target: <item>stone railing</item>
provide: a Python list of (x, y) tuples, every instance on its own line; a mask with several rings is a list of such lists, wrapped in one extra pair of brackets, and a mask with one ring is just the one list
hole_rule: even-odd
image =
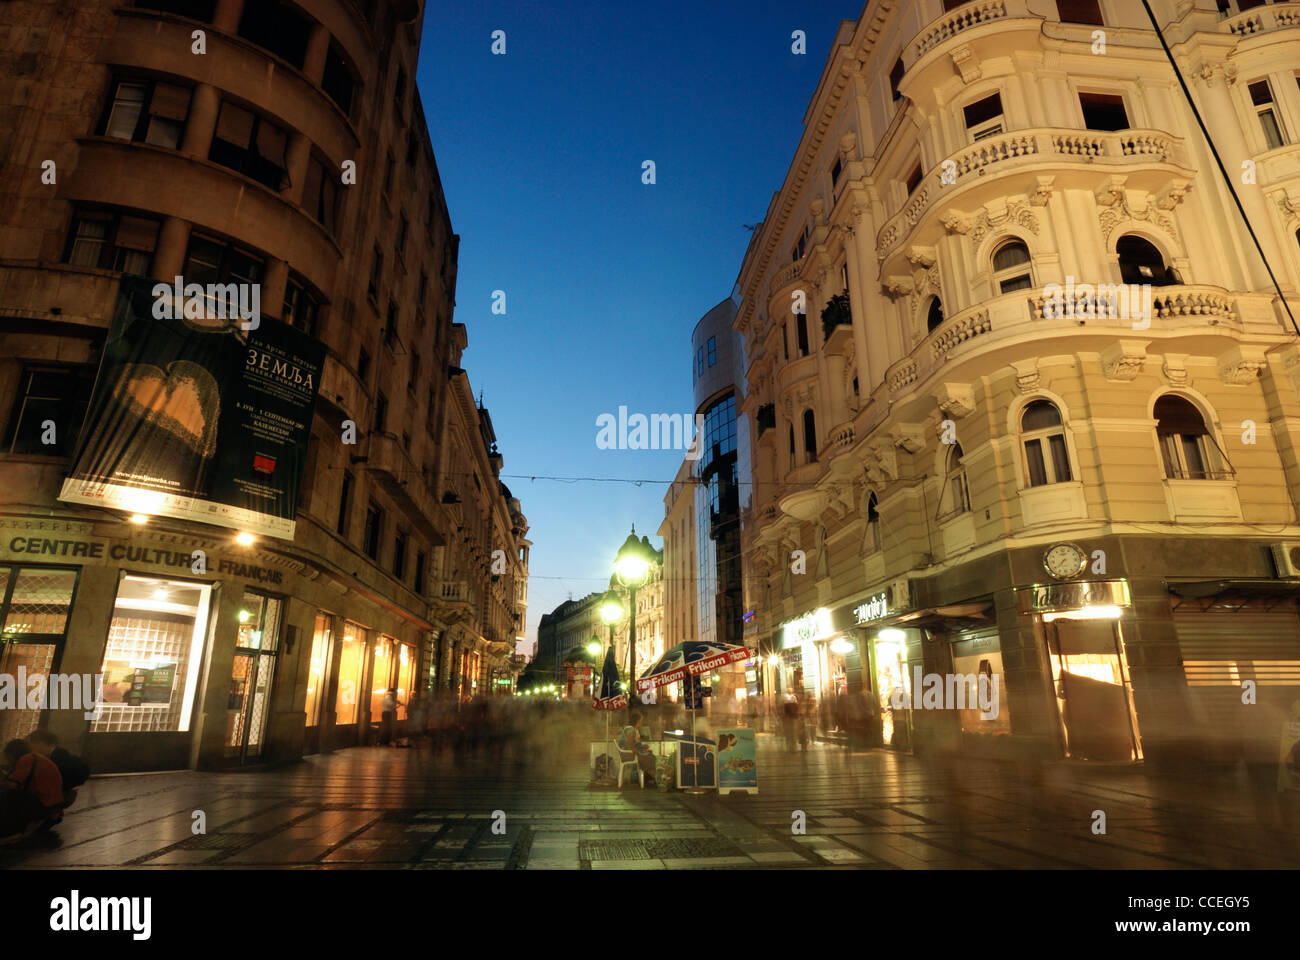
[(1223, 20), (1220, 25), (1223, 31), (1232, 33), (1241, 38), (1251, 37), (1257, 34), (1274, 30), (1300, 26), (1300, 3), (1283, 3), (1257, 7), (1247, 12)]
[(768, 286), (768, 294), (769, 298), (783, 287), (796, 281), (799, 277), (805, 261), (801, 259), (789, 264), (776, 271), (772, 276)]
[(940, 362), (946, 359), (949, 352), (959, 344), (983, 334), (991, 332), (992, 324), (988, 310), (981, 307), (967, 311), (941, 324), (932, 334), (931, 341), (933, 356)]
[(1179, 162), (1183, 140), (1159, 130), (1100, 131), (1042, 128), (998, 134), (963, 147), (942, 160), (923, 178), (902, 209), (887, 221), (877, 235), (877, 256), (881, 259), (888, 255), (933, 208), (941, 196), (992, 172), (996, 173), (1027, 163), (1108, 163)]
[(1178, 286), (1174, 287), (1157, 288), (1153, 290), (1152, 305), (1155, 318), (1168, 319), (1179, 317), (1215, 317), (1227, 319), (1235, 316), (1233, 299), (1223, 290), (1215, 288)]
[(917, 361), (913, 358), (908, 357), (894, 365), (893, 369), (888, 373), (887, 378), (888, 385), (891, 395), (897, 396), (903, 392), (907, 386), (916, 380), (918, 375)]
[(829, 437), (829, 444), (832, 456), (843, 452), (851, 448), (854, 442), (854, 424), (850, 422), (831, 429)]
[(436, 595), (437, 599), (444, 603), (466, 603), (470, 602), (468, 582), (457, 580), (455, 581), (441, 581)]
[(925, 27), (913, 41), (909, 66), (937, 46), (971, 28), (985, 23), (1009, 17), (1006, 0), (979, 0), (979, 2), (971, 2), (945, 14)]
[[(1125, 325), (1136, 324), (1135, 329), (1144, 329), (1153, 321), (1173, 321), (1179, 318), (1202, 318), (1214, 323), (1237, 320), (1235, 301), (1223, 288), (1208, 286), (1165, 286), (1149, 288), (1150, 301), (1148, 314), (1146, 285), (1114, 283), (1086, 284), (1075, 283), (1058, 302), (1040, 292), (1029, 299), (1031, 319), (1050, 320), (1089, 321)], [(1072, 297), (1074, 301), (1073, 310), (1068, 300)]]

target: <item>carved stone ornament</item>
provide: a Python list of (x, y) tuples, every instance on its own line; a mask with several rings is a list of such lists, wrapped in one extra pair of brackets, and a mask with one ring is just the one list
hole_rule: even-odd
[(1041, 207), (1045, 206), (1052, 195), (1055, 176), (1037, 176), (1036, 185), (1028, 195), (1027, 199), (1032, 206)]
[(957, 383), (943, 383), (936, 393), (936, 400), (939, 408), (946, 418), (957, 420), (962, 419), (972, 413), (975, 408), (974, 390), (971, 384)]
[(956, 210), (947, 210), (940, 216), (940, 221), (949, 234), (958, 234), (963, 235), (969, 232), (972, 225), (971, 216)]
[(1120, 224), (1129, 221), (1143, 221), (1152, 223), (1172, 238), (1177, 238), (1177, 232), (1173, 218), (1164, 212), (1144, 194), (1140, 195), (1130, 191), (1122, 191), (1122, 199), (1118, 202), (1110, 205), (1100, 212), (1098, 220), (1102, 230), (1103, 241), (1108, 241), (1109, 237)]
[(1284, 218), (1300, 217), (1300, 190), (1295, 191), (1287, 190), (1278, 193), (1276, 199), (1277, 205)]
[(1266, 360), (1262, 351), (1255, 348), (1234, 346), (1218, 357), (1218, 371), (1220, 378), (1227, 385), (1247, 385), (1257, 381), (1266, 365)]
[(1186, 365), (1187, 354), (1170, 354), (1166, 353), (1160, 370), (1170, 384), (1176, 386), (1184, 386), (1188, 383), (1189, 377)]
[(841, 156), (847, 161), (851, 161), (857, 144), (857, 139), (855, 131), (849, 131), (839, 138), (838, 145)]
[(964, 84), (969, 84), (981, 78), (982, 73), (980, 62), (976, 60), (970, 47), (966, 45), (950, 52), (950, 57)]
[(1108, 381), (1131, 382), (1142, 373), (1146, 359), (1146, 343), (1138, 341), (1115, 341), (1101, 351), (1101, 360), (1105, 377)]
[(927, 269), (935, 265), (937, 258), (935, 248), (928, 246), (913, 245), (907, 249), (906, 258), (913, 267)]
[(1027, 200), (1017, 200), (1007, 205), (995, 204), (988, 205), (976, 216), (970, 231), (971, 240), (978, 244), (989, 231), (1008, 223), (1013, 223), (1027, 230), (1034, 235), (1038, 235), (1039, 227), (1037, 216), (1033, 212)]
[(1171, 182), (1157, 197), (1156, 205), (1160, 210), (1167, 211), (1174, 209), (1192, 188), (1192, 182), (1185, 179), (1178, 179)]
[(882, 289), (889, 296), (896, 299), (901, 296), (907, 295), (913, 292), (915, 288), (913, 278), (909, 276), (897, 275), (891, 275), (882, 281)]
[(1027, 360), (1013, 361), (1011, 365), (1015, 370), (1017, 385), (1021, 392), (1026, 392), (1037, 388), (1040, 381), (1040, 374), (1037, 368), (1037, 358), (1031, 358)]
[(898, 423), (890, 431), (890, 436), (896, 446), (905, 450), (909, 453), (914, 454), (925, 448), (926, 442), (923, 424), (909, 423)]

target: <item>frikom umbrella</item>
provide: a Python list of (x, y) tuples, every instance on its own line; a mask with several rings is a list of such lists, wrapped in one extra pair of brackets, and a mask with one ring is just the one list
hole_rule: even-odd
[(722, 642), (686, 641), (669, 649), (636, 683), (639, 692), (676, 683), (688, 676), (699, 676), (709, 673), (729, 663), (751, 659), (754, 655), (748, 647)]
[(606, 653), (599, 683), (593, 691), (592, 705), (594, 709), (611, 711), (625, 709), (628, 704), (627, 692), (621, 691), (618, 671), (615, 663), (613, 649), (609, 648)]

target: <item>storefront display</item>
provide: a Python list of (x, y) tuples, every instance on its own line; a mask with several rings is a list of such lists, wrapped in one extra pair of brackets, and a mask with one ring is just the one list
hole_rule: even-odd
[[(953, 672), (966, 678), (965, 707), (957, 710), (963, 736), (969, 738), (1003, 737), (1011, 734), (1010, 710), (1006, 694), (1005, 677), (998, 635), (995, 630), (983, 633), (963, 635), (952, 643)], [(990, 699), (997, 709), (986, 712), (979, 709), (981, 682), (985, 684), (985, 697)]]
[(904, 630), (884, 629), (879, 632), (874, 641), (875, 690), (880, 713), (882, 741), (885, 745), (908, 749), (911, 744), (911, 720), (912, 686), (908, 666)]
[(189, 731), (208, 624), (211, 589), (210, 585), (125, 574), (120, 581), (102, 664), (104, 706), (90, 726), (90, 733), (123, 732), (184, 732)]
[(371, 723), (377, 725), (381, 722), (383, 701), (391, 685), (393, 666), (393, 638), (381, 635), (374, 643), (369, 706)]
[(239, 623), (227, 711), (226, 755), (249, 759), (261, 756), (275, 670), (275, 658), (279, 640), (282, 603), (281, 599), (246, 590), (238, 615)]
[(328, 675), (328, 668), (332, 637), (331, 626), (331, 619), (328, 615), (318, 613), (315, 620), (308, 672), (305, 708), (306, 726), (309, 728), (318, 726), (321, 718), (321, 707), (325, 700), (323, 694)]
[(358, 722), (361, 692), (364, 682), (365, 656), (367, 641), (367, 631), (351, 621), (345, 621), (339, 649), (339, 668), (337, 694), (335, 700), (335, 726), (351, 725)]

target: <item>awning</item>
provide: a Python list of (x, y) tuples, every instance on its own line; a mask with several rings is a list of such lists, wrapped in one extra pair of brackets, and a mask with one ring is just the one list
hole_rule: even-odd
[(994, 602), (990, 599), (959, 604), (931, 607), (902, 613), (865, 626), (872, 631), (888, 626), (945, 631), (975, 629), (992, 625), (996, 622), (991, 610)]
[(1223, 579), (1167, 583), (1168, 589), (1179, 600), (1174, 605), (1175, 611), (1185, 604), (1195, 605), (1203, 612), (1215, 607), (1266, 612), (1284, 604), (1294, 604), (1300, 597), (1300, 580), (1280, 580)]

